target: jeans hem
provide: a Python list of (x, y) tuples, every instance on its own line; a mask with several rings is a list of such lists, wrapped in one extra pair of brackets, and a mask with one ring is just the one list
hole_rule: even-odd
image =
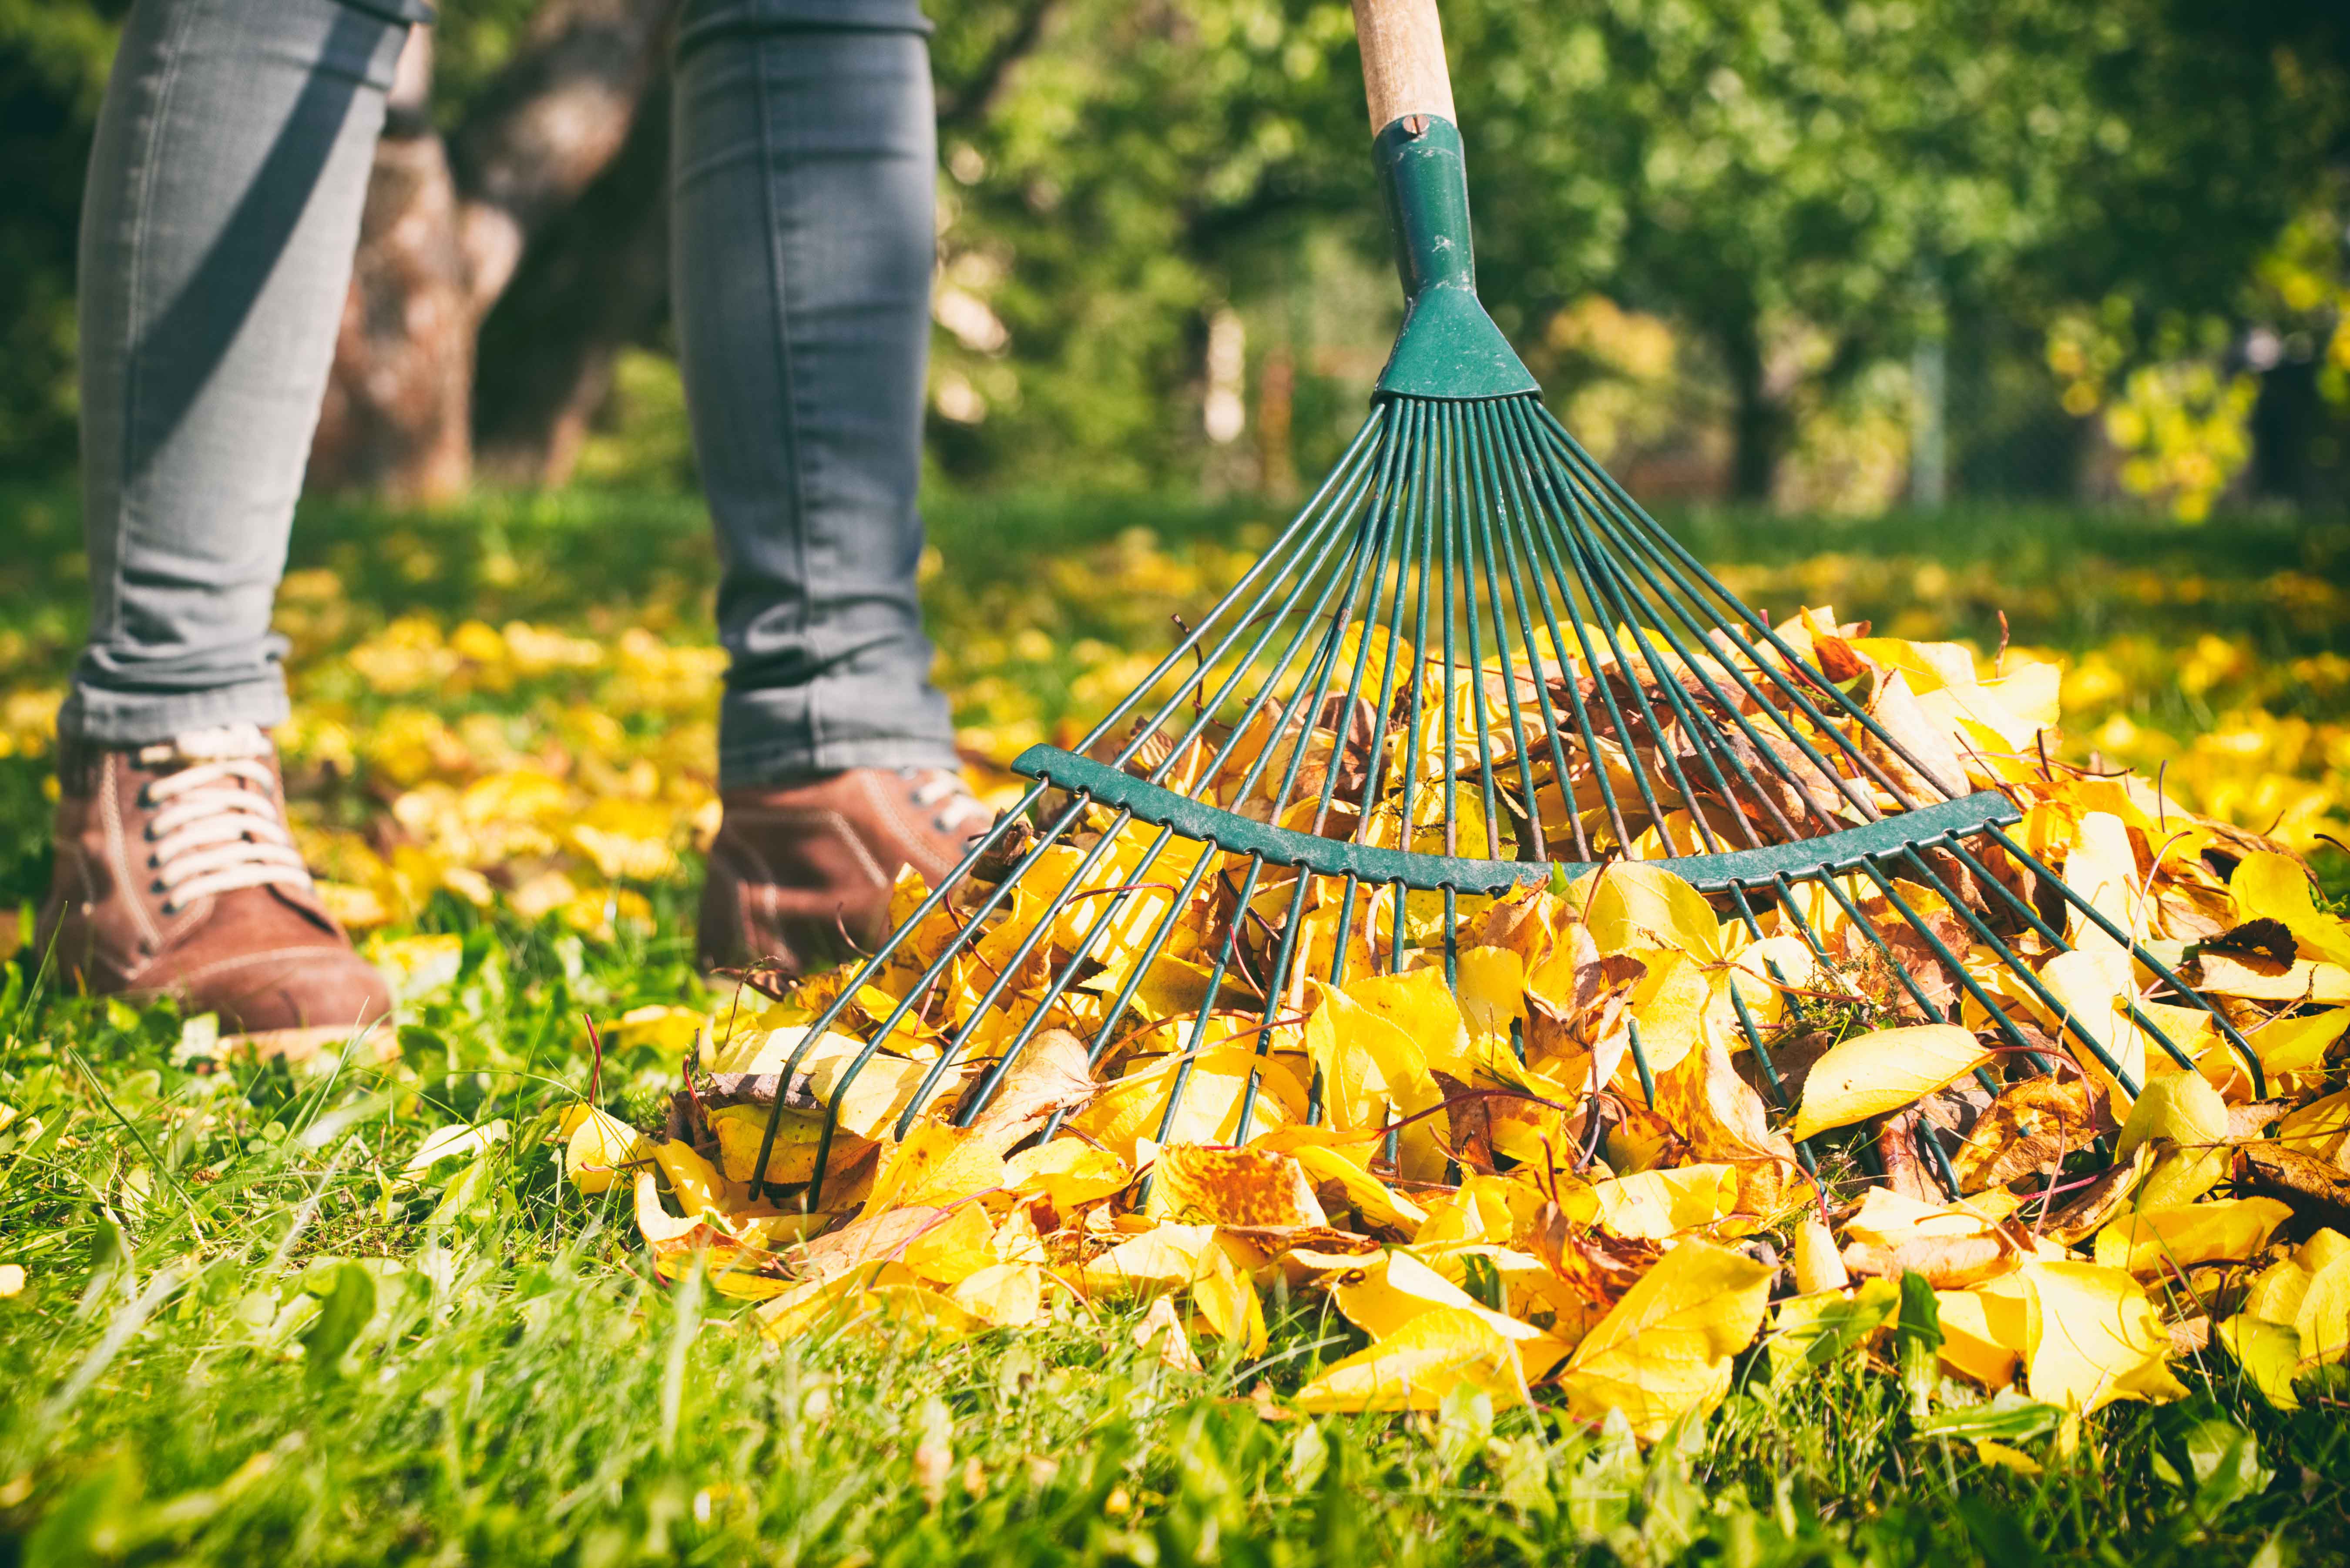
[(863, 768), (960, 768), (960, 758), (951, 742), (916, 736), (873, 736), (849, 740), (832, 740), (818, 743), (793, 742), (739, 748), (721, 748), (718, 782), (722, 791), (772, 787), (816, 774), (828, 774)]
[(129, 694), (74, 686), (59, 711), (57, 723), (61, 735), (104, 746), (116, 747), (158, 743), (192, 732), (240, 723), (252, 723), (266, 730), (284, 724), (291, 715), (287, 697), (281, 681), (262, 680), (203, 691), (163, 695)]

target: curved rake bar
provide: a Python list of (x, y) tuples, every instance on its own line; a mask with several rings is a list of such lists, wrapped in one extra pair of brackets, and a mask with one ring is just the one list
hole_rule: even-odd
[[(1616, 862), (1520, 862), (1448, 857), (1363, 845), (1291, 830), (1224, 810), (1064, 750), (1038, 744), (1023, 752), (1012, 769), (1192, 839), (1214, 843), (1222, 850), (1330, 877), (1472, 895), (1498, 894), (1562, 876), (1571, 878)], [(2019, 822), (2022, 814), (2000, 793), (1981, 792), (1919, 807), (1834, 834), (1744, 850), (1641, 862), (1671, 872), (1709, 895), (1741, 888), (1769, 890), (1779, 877), (1799, 880), (1857, 871), (1866, 863), (1898, 859), (1918, 848)]]

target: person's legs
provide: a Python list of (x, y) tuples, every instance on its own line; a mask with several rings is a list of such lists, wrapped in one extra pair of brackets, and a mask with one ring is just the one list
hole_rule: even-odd
[[(922, 542), (917, 504), (934, 233), (935, 134), (926, 44), (909, 2), (689, 4), (681, 30), (675, 95), (675, 312), (701, 472), (724, 560), (717, 618), (732, 662), (722, 715), (721, 787), (763, 786), (811, 774), (867, 767), (955, 766), (947, 706), (927, 680), (932, 652), (920, 629), (914, 581)], [(826, 17), (862, 19), (864, 26), (809, 26)]]
[(89, 170), (80, 244), (79, 300), (85, 523), (92, 591), (92, 629), (59, 723), (71, 737), (108, 745), (140, 744), (223, 723), (279, 723), (286, 706), (269, 615), (346, 294), (383, 100), (407, 26), (384, 12), (328, 0), (140, 0), (128, 18), (99, 126)]
[(125, 25), (89, 165), (79, 256), (84, 502), (93, 610), (89, 640), (60, 715), (58, 837), (42, 942), (64, 976), (99, 992), (172, 993), (278, 1048), (350, 1031), (382, 1015), (389, 997), (325, 910), (287, 832), (267, 727), (286, 716), (270, 611), (344, 301), (384, 98), (408, 27), (398, 0), (137, 0)]
[(689, 0), (681, 26), (675, 87), (675, 312), (700, 466), (724, 562), (717, 618), (732, 662), (722, 711), (720, 772), (725, 807), (702, 906), (701, 950), (706, 967), (771, 959), (795, 973), (879, 938), (893, 877), (908, 865), (933, 882), (951, 869), (988, 815), (960, 785), (949, 711), (927, 679), (932, 652), (920, 629), (915, 576), (921, 548), (918, 488), (934, 234), (935, 133), (924, 25), (911, 0)]

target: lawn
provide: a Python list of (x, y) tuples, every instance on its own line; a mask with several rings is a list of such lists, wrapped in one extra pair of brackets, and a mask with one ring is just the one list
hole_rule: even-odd
[[(281, 607), (297, 706), (285, 745), (307, 849), (353, 923), (408, 970), (396, 1062), (214, 1063), (204, 1020), (56, 995), (17, 953), (0, 989), (0, 1267), (24, 1271), (0, 1311), (0, 1551), (25, 1563), (104, 1561), (1438, 1562), (1583, 1558), (1632, 1562), (2337, 1561), (2350, 1534), (2350, 1465), (2338, 1401), (2273, 1413), (2216, 1352), (2184, 1366), (2192, 1399), (2100, 1414), (2078, 1441), (1917, 1427), (1903, 1386), (1851, 1357), (1794, 1377), (1750, 1355), (1722, 1407), (1650, 1450), (1542, 1407), (1503, 1412), (1468, 1397), (1420, 1417), (1298, 1417), (1280, 1397), (1363, 1340), (1317, 1296), (1274, 1300), (1271, 1349), (1180, 1371), (1138, 1345), (1133, 1320), (1065, 1304), (1047, 1328), (933, 1343), (832, 1334), (775, 1344), (698, 1280), (662, 1283), (643, 1254), (626, 1189), (586, 1199), (559, 1179), (556, 1117), (589, 1086), (588, 1017), (603, 1029), (602, 1103), (649, 1126), (675, 1082), (680, 1045), (655, 1009), (712, 1001), (690, 969), (695, 838), (712, 826), (711, 554), (691, 500), (593, 491), (407, 516), (328, 504), (305, 516)], [(1677, 524), (1749, 599), (1778, 614), (1825, 604), (1893, 634), (2060, 655), (2069, 752), (2160, 773), (2177, 797), (2308, 851), (2334, 894), (2349, 886), (2350, 691), (2350, 526), (2231, 519), (2197, 528), (2054, 513), (1989, 512), (1848, 524), (1698, 514)], [(1035, 739), (1068, 739), (1134, 679), (1268, 533), (1262, 508), (1035, 502), (941, 504), (925, 576), (941, 668), (978, 776)], [(0, 533), (24, 542), (0, 568), (0, 951), (21, 940), (46, 877), (47, 728), (83, 612), (71, 495), (36, 489), (0, 495)]]

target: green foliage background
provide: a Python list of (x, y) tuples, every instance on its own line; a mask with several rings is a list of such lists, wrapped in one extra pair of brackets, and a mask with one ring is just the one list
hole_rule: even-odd
[[(1571, 5), (1450, 0), (1444, 11), (1471, 157), (1485, 292), (1505, 327), (1540, 360), (1556, 311), (1595, 291), (1675, 323), (1721, 416), (1757, 455), (1783, 452), (1796, 415), (1929, 332), (1992, 352), (1976, 382), (2022, 358), (1999, 400), (2054, 414), (2054, 385), (2034, 365), (2040, 327), (2067, 305), (2116, 301), (2132, 317), (2230, 310), (2259, 255), (2343, 160), (2350, 118), (2350, 47), (2327, 6), (2277, 0), (2229, 7), (2199, 0), (1600, 0)], [(962, 278), (1007, 331), (1000, 348), (939, 334), (940, 369), (979, 392), (983, 421), (932, 421), (940, 472), (965, 484), (1052, 480), (1153, 485), (1197, 480), (1204, 459), (1198, 416), (1206, 317), (1225, 305), (1300, 355), (1295, 467), (1307, 473), (1353, 418), (1395, 311), (1369, 180), (1351, 23), (1342, 0), (1057, 0), (1023, 60), (941, 135), (947, 279)], [(60, 468), (71, 456), (71, 259), (80, 170), (121, 0), (0, 0), (0, 142), (18, 191), (0, 214), (0, 461), (20, 471)], [(530, 0), (449, 0), (439, 37), (439, 114), (452, 121), (525, 32)], [(961, 102), (1035, 8), (1030, 0), (931, 0), (942, 102)], [(1782, 345), (1794, 321), (1810, 343), (1792, 362)]]

